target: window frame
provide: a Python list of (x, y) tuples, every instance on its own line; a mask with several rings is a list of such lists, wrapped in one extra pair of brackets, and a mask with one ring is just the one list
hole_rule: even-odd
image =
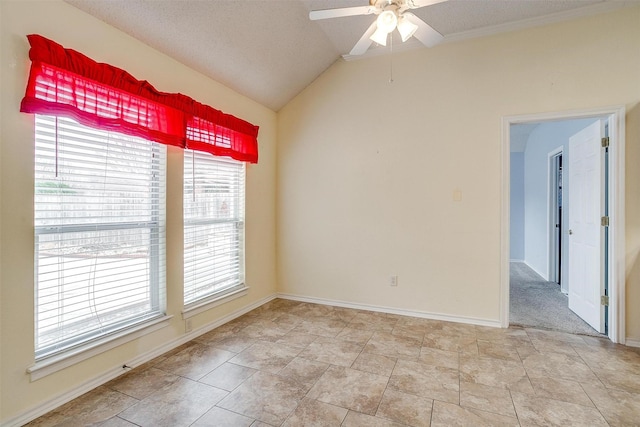
[[(47, 127), (39, 128), (39, 124), (46, 126), (45, 120), (55, 121), (56, 154), (52, 155), (39, 154), (38, 141), (34, 153), (34, 332), (34, 347), (35, 365), (28, 369), (33, 380), (49, 374), (70, 365), (70, 360), (80, 361), (106, 350), (168, 325), (168, 321), (171, 317), (166, 314), (166, 202), (167, 153), (164, 145), (146, 140), (151, 145), (147, 148), (158, 161), (150, 160), (149, 177), (153, 185), (158, 188), (157, 196), (151, 198), (153, 205), (149, 208), (150, 219), (145, 221), (105, 221), (66, 223), (62, 215), (54, 218), (58, 223), (43, 225), (38, 225), (38, 204), (38, 184), (42, 179), (37, 176), (52, 172), (40, 168), (39, 159), (45, 164), (47, 159), (53, 156), (56, 160), (56, 176), (57, 170), (59, 128), (57, 123), (61, 120), (78, 132), (88, 127), (72, 119), (45, 114), (34, 117), (34, 141), (46, 137)], [(39, 340), (42, 339), (39, 320), (40, 308), (40, 271), (39, 260), (41, 251), (40, 240), (42, 236), (58, 234), (62, 236), (80, 233), (109, 232), (119, 230), (137, 230), (148, 230), (149, 265), (147, 274), (149, 311), (133, 314), (125, 319), (111, 323), (104, 327), (83, 330), (79, 333), (41, 346)], [(114, 135), (122, 135), (130, 144), (140, 137), (133, 137), (107, 130), (91, 128), (91, 131), (105, 139), (99, 143), (108, 146)], [(110, 314), (123, 310), (123, 307), (108, 311)], [(68, 173), (69, 177), (80, 176), (76, 173)], [(44, 145), (40, 148), (45, 153), (48, 146)], [(82, 144), (81, 140), (73, 143)], [(64, 212), (64, 207), (57, 211)], [(63, 301), (66, 297), (55, 301)]]
[[(184, 261), (183, 268), (184, 287), (183, 292), (183, 309), (182, 313), (183, 319), (187, 319), (212, 308), (247, 294), (249, 289), (246, 285), (245, 266), (246, 251), (244, 238), (246, 226), (245, 204), (246, 200), (246, 163), (229, 158), (221, 157), (193, 150), (184, 150), (183, 189), (183, 232), (185, 248), (183, 252)], [(186, 248), (188, 228), (217, 224), (231, 224), (236, 231), (233, 237), (236, 242), (236, 246), (238, 257), (237, 282), (219, 289), (215, 289), (215, 283), (203, 286), (195, 284), (195, 288), (213, 286), (214, 288), (211, 292), (205, 293), (196, 298), (187, 300), (187, 261)], [(229, 164), (241, 168), (238, 172), (240, 176), (237, 185), (231, 185), (232, 188), (236, 188), (241, 194), (234, 193), (233, 199), (241, 205), (236, 207), (239, 216), (228, 218), (199, 217), (194, 219), (186, 219), (191, 215), (187, 215), (187, 199), (197, 193), (197, 185), (195, 181), (194, 172), (201, 169), (196, 166), (204, 159), (211, 164), (217, 162)], [(220, 177), (207, 175), (207, 179), (214, 181), (221, 181)]]

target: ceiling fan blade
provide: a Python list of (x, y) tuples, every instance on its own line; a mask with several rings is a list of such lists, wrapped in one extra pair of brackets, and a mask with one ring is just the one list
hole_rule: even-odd
[(419, 40), (423, 44), (428, 47), (433, 47), (444, 39), (444, 36), (438, 32), (422, 20), (416, 16), (410, 13), (405, 13), (402, 15), (412, 23), (418, 26), (418, 28), (413, 36)]
[(355, 45), (352, 49), (349, 54), (352, 55), (360, 55), (364, 54), (373, 42), (370, 37), (375, 31), (377, 27), (376, 21), (374, 21)]
[(449, 0), (407, 0), (407, 5), (410, 9), (414, 9), (432, 5), (435, 4), (447, 1)]
[(317, 20), (331, 18), (351, 16), (358, 15), (367, 15), (371, 14), (375, 12), (375, 7), (369, 6), (358, 6), (352, 7), (320, 10), (310, 11), (309, 16), (310, 20)]

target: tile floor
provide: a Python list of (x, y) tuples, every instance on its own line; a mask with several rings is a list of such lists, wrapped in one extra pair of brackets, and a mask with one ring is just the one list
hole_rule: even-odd
[(612, 344), (609, 340), (542, 330), (517, 328), (497, 329), (275, 299), (265, 305), (115, 379), (36, 420), (30, 426), (72, 426), (99, 425), (107, 427), (136, 426), (324, 426), (636, 426), (640, 425), (640, 350)]

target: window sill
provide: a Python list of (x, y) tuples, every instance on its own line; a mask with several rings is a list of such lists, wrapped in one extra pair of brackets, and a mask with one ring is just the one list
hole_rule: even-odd
[(168, 326), (170, 319), (174, 316), (163, 316), (144, 323), (136, 327), (125, 330), (96, 341), (81, 347), (75, 348), (60, 354), (52, 356), (36, 362), (35, 364), (27, 369), (31, 382), (35, 381), (85, 360), (145, 335)]
[(218, 294), (216, 294), (204, 300), (195, 302), (185, 307), (182, 313), (182, 319), (188, 319), (194, 316), (217, 306), (224, 304), (247, 294), (249, 288), (244, 284), (239, 287), (235, 287), (230, 290), (222, 291)]

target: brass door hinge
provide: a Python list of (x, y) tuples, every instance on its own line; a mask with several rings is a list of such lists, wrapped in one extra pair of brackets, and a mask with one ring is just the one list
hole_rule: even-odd
[(608, 216), (605, 216), (601, 217), (601, 226), (609, 226), (609, 218)]
[(606, 148), (609, 147), (610, 143), (609, 137), (605, 137), (601, 138), (601, 144), (602, 148)]
[(601, 301), (600, 299), (601, 305), (605, 306), (609, 306), (609, 296), (605, 295), (601, 296)]

